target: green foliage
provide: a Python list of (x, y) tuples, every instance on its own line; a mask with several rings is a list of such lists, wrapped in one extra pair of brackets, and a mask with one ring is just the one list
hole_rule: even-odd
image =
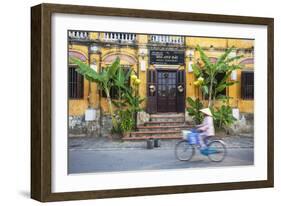
[(134, 120), (132, 111), (128, 110), (120, 110), (118, 111), (119, 121), (119, 125), (121, 133), (124, 133), (132, 131), (133, 127), (134, 129), (135, 124), (135, 120)]
[(138, 86), (133, 84), (129, 86), (131, 87), (127, 87), (122, 90), (122, 94), (119, 99), (118, 101), (113, 101), (113, 102), (116, 107), (117, 108), (116, 113), (119, 118), (120, 129), (121, 133), (128, 132), (136, 128), (136, 116), (137, 112), (141, 111), (141, 104), (145, 99), (140, 97), (138, 93)]
[(211, 111), (213, 115), (214, 123), (215, 127), (220, 129), (230, 125), (232, 124), (237, 120), (233, 117), (232, 112), (232, 108), (228, 105), (223, 105), (219, 108), (210, 108)]
[[(120, 59), (118, 58), (110, 65), (103, 69), (99, 73), (90, 68), (91, 67), (78, 59), (71, 58), (70, 62), (78, 65), (77, 72), (81, 74), (87, 79), (92, 82), (96, 82), (101, 90), (105, 92), (107, 100), (109, 107), (109, 111), (111, 115), (113, 127), (112, 130), (115, 133), (123, 133), (131, 131), (132, 129), (136, 127), (136, 120), (135, 122), (136, 113), (141, 110), (141, 103), (145, 100), (139, 96), (138, 91), (138, 84), (133, 84), (128, 86), (129, 79), (131, 74), (131, 69), (129, 72), (125, 72), (123, 68), (120, 65)], [(110, 95), (110, 90), (113, 88), (117, 88), (118, 94), (118, 99), (113, 101)], [(116, 111), (114, 113), (112, 104), (116, 107)]]
[(125, 95), (125, 102), (133, 112), (137, 112), (141, 111), (141, 104), (145, 99), (140, 97), (137, 93), (136, 91), (132, 91), (135, 89), (130, 89), (125, 93), (124, 97)]
[(116, 72), (116, 75), (114, 79), (114, 87), (116, 87), (118, 92), (118, 99), (120, 100), (122, 97), (122, 93), (128, 89), (128, 84), (131, 72), (131, 70), (130, 70), (127, 72), (125, 72), (124, 68), (121, 67), (120, 66)]
[(117, 72), (118, 71), (120, 70), (120, 59), (118, 58), (110, 65), (103, 69), (102, 71), (98, 72), (97, 72), (91, 68), (91, 67), (80, 60), (78, 59), (72, 58), (71, 57), (70, 62), (75, 64), (79, 66), (78, 67), (76, 70), (77, 72), (81, 74), (87, 79), (93, 82), (96, 82), (104, 91), (106, 90), (110, 90), (110, 89), (114, 84), (116, 80)]
[[(240, 69), (240, 65), (234, 64), (234, 61), (240, 59), (242, 56), (229, 57), (229, 54), (235, 49), (232, 47), (227, 49), (218, 59), (215, 63), (212, 63), (201, 47), (197, 45), (196, 50), (199, 52), (201, 61), (203, 62), (203, 65), (199, 62), (193, 65), (192, 64), (194, 74), (198, 80), (197, 80), (197, 84), (200, 88), (204, 95), (208, 97), (208, 106), (211, 110), (213, 115), (215, 127), (218, 128), (223, 128), (232, 124), (235, 120), (232, 114), (232, 108), (228, 104), (229, 100), (231, 97), (219, 94), (221, 92), (228, 87), (237, 83), (239, 81), (229, 81), (229, 77), (234, 70)], [(203, 108), (203, 104), (198, 100), (200, 99), (193, 100), (189, 97), (187, 100), (190, 106), (187, 110), (190, 116), (192, 116), (194, 120), (197, 124), (201, 123), (203, 116), (199, 110)], [(223, 104), (222, 106), (217, 108), (213, 108), (213, 104), (216, 99), (222, 100)], [(217, 76), (223, 74), (223, 77), (219, 82)], [(199, 78), (202, 81), (198, 83)]]
[[(232, 72), (233, 71), (241, 68), (240, 65), (236, 65), (232, 62), (241, 58), (243, 56), (237, 56), (229, 58), (229, 54), (234, 50), (234, 47), (228, 48), (218, 59), (215, 63), (212, 63), (201, 47), (197, 45), (196, 49), (200, 54), (200, 58), (204, 64), (204, 66), (202, 66), (198, 63), (192, 65), (194, 74), (197, 78), (201, 77), (205, 80), (200, 84), (200, 88), (204, 95), (208, 97), (208, 102), (209, 100), (208, 106), (212, 106), (217, 97), (218, 93), (222, 91), (226, 88), (232, 85), (237, 83), (237, 81), (230, 81), (228, 80)], [(218, 82), (216, 76), (220, 74), (224, 74), (223, 78)]]
[(113, 129), (117, 129), (118, 126), (117, 121), (114, 114), (112, 104), (112, 99), (110, 95), (110, 91), (113, 86), (115, 85), (119, 87), (123, 87), (122, 82), (123, 80), (121, 76), (122, 76), (122, 72), (120, 72), (120, 59), (118, 58), (110, 65), (103, 69), (102, 71), (98, 72), (94, 71), (91, 67), (78, 59), (72, 58), (70, 58), (70, 62), (75, 64), (79, 66), (76, 70), (76, 71), (81, 74), (87, 79), (92, 82), (96, 82), (101, 89), (105, 92), (107, 99), (109, 107), (109, 111), (112, 119)]
[(188, 96), (187, 101), (189, 105), (189, 107), (187, 109), (188, 114), (190, 115), (195, 122), (196, 124), (200, 124), (202, 121), (204, 117), (201, 111), (200, 113), (200, 110), (203, 109), (203, 105), (198, 98), (195, 100), (193, 100), (190, 96), (189, 98)]

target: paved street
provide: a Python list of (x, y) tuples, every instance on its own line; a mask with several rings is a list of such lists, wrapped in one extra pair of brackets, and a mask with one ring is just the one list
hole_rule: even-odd
[(252, 165), (254, 162), (254, 158), (253, 147), (228, 147), (228, 154), (224, 161), (220, 163), (211, 162), (207, 157), (202, 155), (196, 150), (196, 154), (190, 162), (178, 161), (175, 157), (173, 147), (169, 146), (149, 150), (142, 148), (127, 148), (123, 149), (113, 148), (105, 148), (101, 149), (89, 148), (73, 148), (69, 150), (69, 173), (80, 173), (101, 172), (105, 172), (137, 170), (147, 170), (170, 169), (205, 167), (239, 166), (246, 165)]

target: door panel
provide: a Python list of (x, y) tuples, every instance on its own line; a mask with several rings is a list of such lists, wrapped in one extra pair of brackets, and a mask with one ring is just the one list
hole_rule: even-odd
[(176, 92), (177, 96), (177, 112), (184, 112), (185, 110), (185, 91), (186, 87), (185, 80), (185, 70), (178, 70), (177, 73), (177, 88)]
[(176, 112), (177, 110), (176, 101), (176, 88), (177, 76), (176, 71), (164, 71), (161, 70), (157, 71), (157, 112)]
[(174, 71), (168, 70), (148, 70), (147, 75), (147, 113), (166, 112), (184, 112), (185, 108), (185, 71), (183, 70)]
[(156, 87), (157, 89), (156, 80), (156, 71), (154, 70), (148, 70), (147, 75), (147, 112), (150, 113), (156, 113), (157, 111), (157, 100)]

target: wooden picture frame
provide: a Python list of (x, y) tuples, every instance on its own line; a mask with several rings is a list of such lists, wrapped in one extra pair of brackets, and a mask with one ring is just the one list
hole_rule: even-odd
[[(177, 12), (113, 8), (84, 6), (50, 4), (41, 4), (31, 8), (31, 198), (44, 202), (103, 198), (137, 196), (198, 192), (228, 190), (258, 188), (273, 187), (274, 181), (274, 93), (274, 71), (273, 67), (274, 55), (274, 21), (272, 18), (250, 17), (208, 14)], [(268, 120), (267, 125), (267, 180), (235, 182), (208, 184), (180, 185), (172, 185), (168, 186), (127, 189), (117, 189), (56, 193), (52, 192), (52, 169), (51, 165), (52, 145), (51, 137), (52, 133), (51, 126), (52, 119), (51, 106), (52, 97), (51, 88), (51, 61), (51, 40), (52, 25), (51, 18), (54, 13), (58, 13), (82, 15), (90, 15), (120, 17), (127, 17), (169, 20), (177, 20), (199, 22), (209, 22), (258, 25), (262, 25), (267, 27), (267, 77), (268, 82), (267, 87), (267, 116)]]

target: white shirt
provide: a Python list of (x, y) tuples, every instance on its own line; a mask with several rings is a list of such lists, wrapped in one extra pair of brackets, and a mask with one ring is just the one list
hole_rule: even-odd
[(204, 135), (209, 136), (213, 136), (215, 135), (215, 131), (213, 122), (213, 118), (210, 116), (205, 116), (205, 117), (202, 124), (200, 125), (198, 129), (202, 130), (204, 131)]

